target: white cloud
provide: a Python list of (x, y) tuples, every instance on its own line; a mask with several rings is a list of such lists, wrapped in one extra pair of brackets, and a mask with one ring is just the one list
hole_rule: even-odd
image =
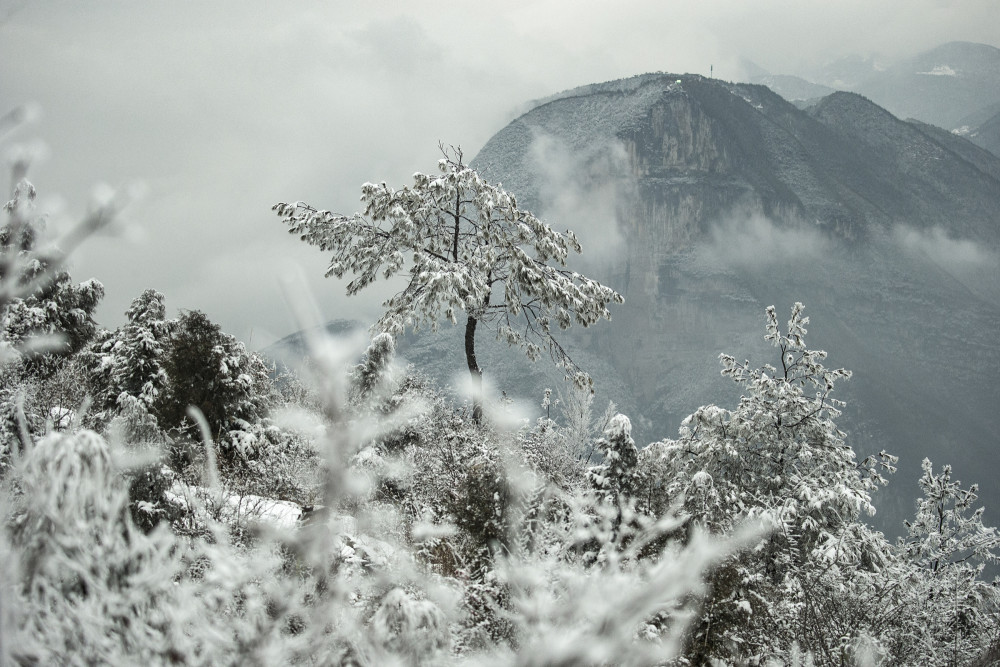
[(950, 271), (956, 271), (972, 269), (988, 269), (1000, 266), (1000, 258), (996, 253), (985, 249), (971, 240), (955, 238), (938, 226), (929, 230), (918, 230), (911, 227), (899, 226), (893, 230), (893, 235), (898, 244), (908, 252), (924, 255), (943, 268)]
[(923, 72), (918, 72), (918, 74), (936, 76), (947, 76), (954, 77), (958, 75), (958, 72), (949, 66), (945, 65), (940, 65), (933, 68), (932, 70)]
[(551, 135), (538, 134), (530, 146), (529, 155), (534, 173), (537, 177), (542, 219), (558, 231), (569, 229), (576, 233), (581, 242), (586, 262), (599, 262), (615, 259), (624, 248), (617, 218), (618, 200), (630, 178), (624, 145), (615, 141), (589, 146), (582, 151), (575, 151)]
[(831, 243), (819, 230), (778, 224), (759, 214), (747, 215), (736, 213), (727, 219), (716, 222), (710, 228), (710, 243), (698, 247), (700, 260), (719, 267), (732, 267), (744, 269), (766, 268), (776, 263), (788, 263), (822, 257), (830, 252)]

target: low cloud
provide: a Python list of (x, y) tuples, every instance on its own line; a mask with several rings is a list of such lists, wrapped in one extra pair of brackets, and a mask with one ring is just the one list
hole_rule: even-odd
[(710, 232), (710, 242), (700, 247), (698, 253), (701, 260), (711, 264), (744, 269), (763, 268), (776, 264), (822, 257), (831, 251), (831, 243), (819, 230), (779, 224), (759, 214), (736, 215), (712, 225)]
[(1000, 257), (995, 253), (985, 249), (971, 240), (954, 238), (944, 230), (938, 227), (928, 230), (918, 230), (911, 227), (899, 226), (893, 232), (894, 239), (907, 252), (924, 255), (935, 263), (948, 270), (979, 269), (997, 268), (1000, 264)]
[(538, 133), (529, 150), (530, 169), (537, 179), (540, 209), (539, 214), (546, 222), (559, 231), (570, 229), (580, 238), (586, 263), (600, 263), (615, 260), (624, 250), (624, 240), (618, 222), (618, 202), (630, 179), (627, 154), (622, 143), (610, 139), (578, 151), (558, 138), (548, 134)]
[(900, 226), (893, 230), (893, 241), (905, 252), (913, 256), (925, 258), (934, 264), (966, 287), (971, 293), (1000, 307), (1000, 254), (970, 240), (955, 238), (942, 229), (918, 230), (910, 227)]

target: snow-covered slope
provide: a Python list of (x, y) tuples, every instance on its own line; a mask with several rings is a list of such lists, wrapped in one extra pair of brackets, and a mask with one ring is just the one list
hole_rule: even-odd
[[(813, 319), (814, 344), (831, 352), (831, 364), (852, 368), (856, 375), (843, 397), (851, 402), (843, 421), (861, 451), (887, 449), (902, 456), (897, 498), (911, 498), (922, 456), (954, 462), (962, 478), (987, 480), (982, 460), (991, 458), (999, 423), (1000, 392), (994, 379), (1000, 360), (1000, 160), (962, 138), (921, 123), (903, 121), (859, 94), (835, 93), (802, 111), (761, 85), (731, 84), (692, 75), (656, 74), (568, 91), (534, 108), (495, 134), (474, 161), (489, 179), (502, 182), (527, 206), (558, 228), (583, 228), (584, 254), (596, 252), (604, 261), (582, 266), (627, 296), (612, 323), (597, 327), (587, 336), (586, 349), (606, 359), (633, 396), (639, 442), (673, 434), (680, 420), (703, 403), (734, 400), (732, 389), (717, 375), (716, 356), (725, 351), (757, 363), (776, 362), (759, 338), (763, 307), (803, 301)], [(991, 489), (986, 505), (1000, 505), (1000, 489)], [(595, 208), (605, 213), (603, 221), (592, 220)], [(910, 510), (902, 500), (894, 516)]]

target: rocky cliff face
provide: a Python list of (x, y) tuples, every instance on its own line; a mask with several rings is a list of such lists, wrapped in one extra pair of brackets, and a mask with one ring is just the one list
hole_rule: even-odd
[(656, 245), (672, 252), (704, 231), (699, 222), (737, 209), (764, 214), (789, 224), (821, 224), (841, 238), (858, 239), (900, 223), (925, 228), (963, 224), (957, 233), (976, 235), (996, 249), (1000, 235), (992, 221), (1000, 201), (996, 156), (985, 156), (970, 143), (919, 123), (901, 121), (858, 94), (835, 92), (804, 112), (762, 86), (723, 83), (697, 76), (648, 75), (628, 91), (613, 83), (589, 87), (579, 96), (572, 91), (529, 112), (498, 133), (482, 150), (475, 163), (489, 176), (504, 182), (531, 208), (544, 210), (552, 193), (541, 193), (546, 167), (532, 149), (541, 138), (561, 143), (572, 154), (578, 169), (591, 172), (613, 147), (625, 150), (627, 169), (602, 175), (616, 177), (623, 209), (618, 222), (649, 234)]
[[(1000, 360), (1000, 160), (962, 138), (916, 122), (904, 122), (857, 94), (837, 93), (802, 111), (762, 86), (726, 83), (697, 76), (657, 74), (591, 86), (552, 97), (498, 132), (479, 153), (474, 165), (517, 195), (521, 205), (543, 215), (554, 227), (580, 230), (585, 255), (596, 251), (601, 260), (581, 267), (619, 289), (628, 300), (611, 322), (575, 339), (579, 353), (608, 362), (611, 384), (627, 392), (640, 440), (674, 435), (680, 419), (703, 403), (735, 400), (735, 390), (718, 377), (716, 357), (724, 351), (760, 364), (775, 361), (761, 340), (763, 308), (774, 303), (781, 311), (801, 300), (813, 318), (812, 343), (831, 352), (830, 365), (850, 367), (856, 374), (842, 397), (851, 402), (843, 421), (861, 451), (885, 449), (903, 456), (893, 521), (908, 512), (922, 456), (953, 463), (964, 480), (991, 482), (980, 461), (990, 460), (1000, 426), (1000, 395), (995, 380)], [(1000, 487), (991, 490), (986, 501), (1000, 500)]]

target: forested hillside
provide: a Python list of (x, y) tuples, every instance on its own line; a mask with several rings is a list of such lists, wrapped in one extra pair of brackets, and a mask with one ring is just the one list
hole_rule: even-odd
[[(651, 444), (634, 440), (632, 423), (644, 417), (595, 403), (591, 389), (602, 377), (584, 372), (561, 345), (567, 327), (604, 327), (621, 300), (616, 291), (566, 267), (567, 257), (582, 250), (574, 234), (556, 231), (451, 153), (433, 173), (415, 175), (413, 186), (363, 185), (364, 213), (342, 216), (302, 203), (274, 207), (295, 234), (331, 255), (331, 274), (354, 273), (354, 290), (398, 272), (405, 285), (386, 305), (386, 316), (366, 341), (332, 338), (306, 325), (309, 361), (298, 375), (282, 374), (196, 309), (168, 319), (164, 295), (150, 288), (135, 296), (120, 328), (105, 330), (92, 317), (104, 290), (96, 280), (77, 283), (67, 270), (68, 253), (115, 218), (121, 200), (109, 198), (63, 237), (48, 239), (25, 164), (19, 165), (0, 228), (0, 554), (0, 664), (638, 665), (802, 664), (922, 665), (991, 664), (1000, 649), (997, 587), (983, 573), (999, 557), (1000, 535), (984, 522), (975, 487), (956, 481), (946, 460), (925, 460), (901, 539), (889, 540), (865, 521), (876, 509), (873, 495), (895, 471), (898, 451), (860, 456), (846, 433), (840, 385), (852, 375), (812, 345), (812, 335), (831, 325), (794, 300), (761, 310), (758, 337), (765, 355), (743, 363), (721, 346), (720, 369), (738, 399), (707, 402)], [(513, 345), (540, 363), (552, 362), (568, 380), (537, 395), (543, 417), (529, 420), (480, 383), (475, 333), (479, 325), (495, 334), (478, 344)], [(420, 323), (431, 328), (462, 317), (466, 325), (461, 357), (472, 381), (468, 400), (443, 391), (417, 367), (395, 364), (396, 336)]]

